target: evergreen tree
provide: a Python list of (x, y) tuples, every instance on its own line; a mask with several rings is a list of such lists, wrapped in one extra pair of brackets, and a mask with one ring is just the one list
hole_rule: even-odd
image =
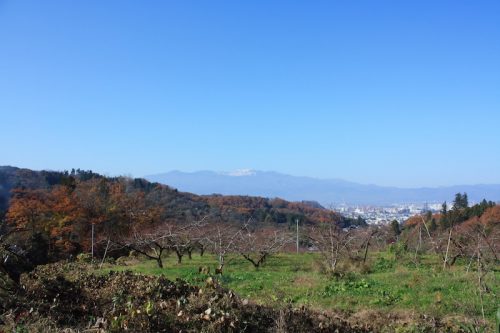
[(426, 212), (425, 220), (426, 222), (430, 222), (430, 221), (432, 218), (432, 213), (430, 210)]
[(432, 218), (430, 222), (430, 224), (429, 228), (431, 232), (434, 232), (437, 228), (437, 226), (435, 218)]
[(462, 208), (468, 208), (469, 205), (468, 200), (468, 196), (466, 192), (464, 192), (464, 194), (462, 196)]
[(461, 208), (462, 204), (462, 194), (460, 193), (456, 193), (455, 196), (455, 198), (453, 202), (453, 210), (459, 210)]
[(447, 202), (445, 201), (442, 205), (441, 214), (444, 216), (448, 215), (447, 214)]
[(440, 224), (441, 229), (445, 229), (447, 228), (449, 223), (448, 220), (448, 213), (447, 202), (445, 201), (442, 205), (441, 213)]
[(393, 220), (391, 223), (391, 227), (393, 232), (396, 237), (400, 235), (401, 233), (399, 222), (397, 220)]
[(468, 197), (467, 193), (464, 192), (463, 194), (460, 193), (456, 193), (455, 198), (453, 205), (453, 210), (459, 210), (468, 208)]

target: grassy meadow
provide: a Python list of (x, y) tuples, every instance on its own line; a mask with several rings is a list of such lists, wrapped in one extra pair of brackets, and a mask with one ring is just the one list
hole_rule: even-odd
[[(223, 286), (234, 290), (242, 297), (257, 303), (278, 306), (289, 304), (296, 306), (306, 305), (312, 308), (322, 310), (357, 312), (370, 309), (387, 312), (396, 311), (443, 317), (451, 320), (463, 318), (482, 318), (483, 307), (486, 320), (493, 324), (495, 320), (495, 314), (500, 304), (499, 296), (500, 288), (498, 267), (487, 274), (485, 280), (488, 290), (482, 294), (482, 301), (479, 293), (477, 272), (472, 264), (468, 269), (469, 262), (459, 262), (449, 269), (443, 270), (438, 258), (430, 255), (422, 256), (418, 265), (410, 261), (396, 261), (393, 254), (385, 252), (371, 254), (367, 264), (361, 268), (341, 266), (341, 270), (347, 272), (341, 277), (332, 277), (322, 272), (320, 257), (318, 253), (280, 254), (269, 258), (265, 265), (257, 270), (248, 262), (240, 257), (230, 258), (230, 262), (226, 265), (224, 274), (217, 279)], [(209, 266), (212, 272), (218, 263), (213, 255), (207, 254), (201, 257), (195, 253), (190, 261), (186, 256), (181, 264), (177, 264), (177, 259), (173, 255), (165, 258), (163, 269), (157, 267), (154, 261), (137, 258), (126, 259), (124, 265), (106, 264), (100, 269), (101, 272), (126, 270), (149, 275), (164, 275), (170, 279), (180, 278), (199, 285), (204, 285), (207, 276), (198, 273), (199, 266)]]

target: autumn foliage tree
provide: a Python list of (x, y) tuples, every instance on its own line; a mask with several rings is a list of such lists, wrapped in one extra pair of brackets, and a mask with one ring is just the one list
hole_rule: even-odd
[(47, 219), (47, 215), (49, 211), (48, 203), (47, 192), (43, 190), (31, 190), (15, 189), (12, 194), (12, 199), (6, 217), (9, 223), (17, 229), (23, 229), (28, 231), (34, 233), (38, 230), (44, 229)]
[(85, 180), (74, 179), (62, 185), (58, 184), (42, 189), (17, 189), (13, 191), (12, 197), (6, 217), (9, 227), (24, 231), (25, 239), (36, 234), (40, 237), (47, 240), (51, 257), (55, 259), (78, 253), (82, 251), (90, 251), (92, 238), (91, 229), (95, 226), (95, 244), (104, 239), (108, 239), (117, 235), (133, 231), (132, 227), (146, 227), (159, 222), (164, 210), (160, 202), (148, 198), (148, 194), (154, 194), (156, 190), (163, 191), (161, 186), (151, 188), (148, 193), (142, 189), (136, 187), (133, 180), (125, 178), (112, 179), (91, 177)]

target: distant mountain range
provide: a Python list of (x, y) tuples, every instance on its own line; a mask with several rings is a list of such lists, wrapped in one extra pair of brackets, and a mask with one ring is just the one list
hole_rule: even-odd
[(148, 180), (169, 185), (183, 191), (200, 194), (244, 195), (268, 197), (272, 198), (277, 197), (292, 201), (310, 200), (319, 202), (325, 206), (341, 203), (371, 205), (381, 205), (407, 203), (441, 202), (446, 201), (451, 202), (456, 192), (467, 192), (470, 201), (479, 201), (484, 198), (494, 201), (500, 201), (500, 184), (488, 185), (462, 185), (431, 188), (427, 187), (419, 188), (402, 188), (360, 184), (338, 179), (321, 179), (288, 175), (275, 172), (259, 171), (248, 169), (243, 169), (232, 172), (199, 171), (190, 173), (178, 171), (173, 171), (160, 174), (145, 176)]

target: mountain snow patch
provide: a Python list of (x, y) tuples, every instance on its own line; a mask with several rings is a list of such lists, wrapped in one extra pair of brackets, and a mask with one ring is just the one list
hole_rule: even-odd
[(251, 176), (256, 174), (257, 173), (255, 170), (246, 168), (248, 169), (238, 169), (233, 171), (227, 172), (223, 172), (222, 174), (229, 176), (237, 177), (246, 176)]

